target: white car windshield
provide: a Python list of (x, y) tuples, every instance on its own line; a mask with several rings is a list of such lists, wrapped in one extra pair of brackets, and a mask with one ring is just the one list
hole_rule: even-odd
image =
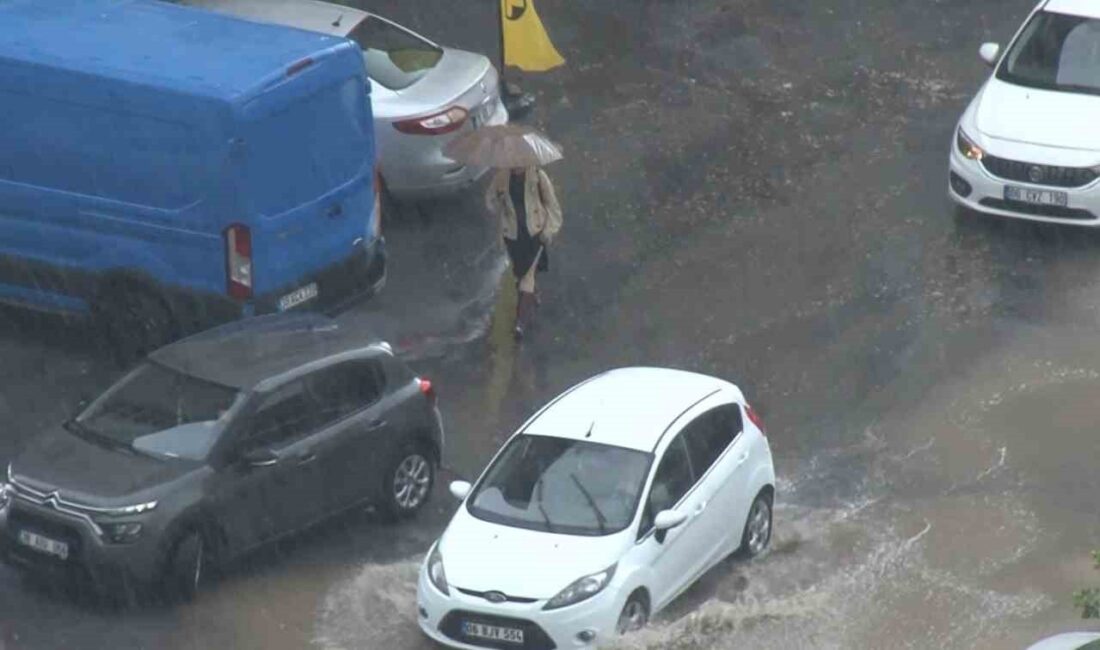
[(999, 79), (1020, 85), (1045, 89), (1100, 94), (1100, 20), (1042, 11), (1033, 16), (1007, 54), (997, 73)]
[(506, 525), (565, 534), (598, 536), (619, 532), (631, 524), (652, 458), (651, 454), (609, 445), (546, 436), (520, 435), (513, 439), (489, 469), (485, 477), (469, 500), (468, 511), (477, 518)]

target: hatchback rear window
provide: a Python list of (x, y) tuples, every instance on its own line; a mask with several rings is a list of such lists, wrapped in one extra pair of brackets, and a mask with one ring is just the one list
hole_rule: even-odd
[(361, 22), (349, 35), (363, 50), (368, 74), (374, 81), (391, 90), (399, 90), (409, 87), (435, 67), (444, 54), (442, 49), (415, 35), (386, 21), (372, 16)]

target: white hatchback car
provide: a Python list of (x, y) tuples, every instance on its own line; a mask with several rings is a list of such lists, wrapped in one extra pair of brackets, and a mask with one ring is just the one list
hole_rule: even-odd
[(532, 417), (504, 444), (475, 485), (456, 480), (450, 491), (464, 502), (422, 565), (418, 585), (419, 623), (426, 635), (452, 648), (593, 648), (617, 633), (637, 629), (715, 564), (739, 548), (746, 557), (762, 553), (770, 542), (775, 480), (771, 452), (760, 421), (736, 386), (715, 378), (683, 371), (649, 368), (611, 370), (569, 389)]
[(1048, 222), (1100, 226), (1100, 122), (1095, 117), (1100, 114), (1100, 4), (1094, 0), (1043, 0), (1031, 13), (1002, 57), (997, 43), (982, 44), (981, 57), (996, 69), (960, 118), (950, 149), (949, 196), (962, 207), (982, 212)]
[(1029, 647), (1028, 650), (1100, 650), (1100, 633), (1080, 632), (1070, 632), (1061, 634), (1044, 639)]

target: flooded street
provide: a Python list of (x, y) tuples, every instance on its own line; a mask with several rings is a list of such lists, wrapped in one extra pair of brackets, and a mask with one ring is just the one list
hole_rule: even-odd
[[(1100, 629), (1078, 618), (1071, 592), (1100, 583), (1088, 553), (1099, 546), (1100, 233), (954, 215), (945, 193), (947, 156), (956, 120), (987, 71), (976, 55), (981, 41), (1006, 42), (1032, 4), (1024, 1), (844, 0), (613, 0), (592, 4), (540, 0), (539, 9), (569, 66), (522, 82), (540, 99), (533, 121), (563, 143), (568, 158), (551, 168), (567, 215), (550, 271), (540, 278), (542, 302), (535, 331), (519, 346), (510, 332), (516, 297), (477, 194), (404, 212), (385, 226), (394, 261), (384, 295), (338, 317), (343, 326), (391, 341), (436, 386), (447, 432), (446, 466), (427, 509), (411, 522), (388, 527), (366, 512), (354, 512), (256, 553), (228, 570), (191, 605), (119, 609), (28, 580), (0, 565), (0, 650), (70, 648), (434, 649), (416, 625), (416, 573), (456, 506), (444, 485), (454, 477), (474, 479), (497, 448), (532, 411), (566, 388), (605, 369), (631, 365), (666, 366), (713, 374), (737, 383), (764, 418), (779, 480), (772, 549), (754, 561), (726, 560), (655, 618), (649, 628), (608, 646), (625, 649), (877, 648), (1018, 649), (1058, 631)], [(0, 451), (3, 466), (34, 432), (65, 417), (84, 393), (101, 389), (119, 372), (81, 341), (80, 327), (1, 312), (0, 416), (6, 424)], [(452, 1), (386, 2), (371, 8), (456, 46), (493, 52), (493, 35), (457, 19)]]

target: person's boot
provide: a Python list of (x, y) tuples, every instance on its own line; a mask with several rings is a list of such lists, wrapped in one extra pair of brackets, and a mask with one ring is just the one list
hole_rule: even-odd
[(533, 293), (520, 291), (518, 295), (516, 320), (515, 327), (515, 336), (517, 340), (523, 339), (533, 320), (535, 307), (535, 297)]

